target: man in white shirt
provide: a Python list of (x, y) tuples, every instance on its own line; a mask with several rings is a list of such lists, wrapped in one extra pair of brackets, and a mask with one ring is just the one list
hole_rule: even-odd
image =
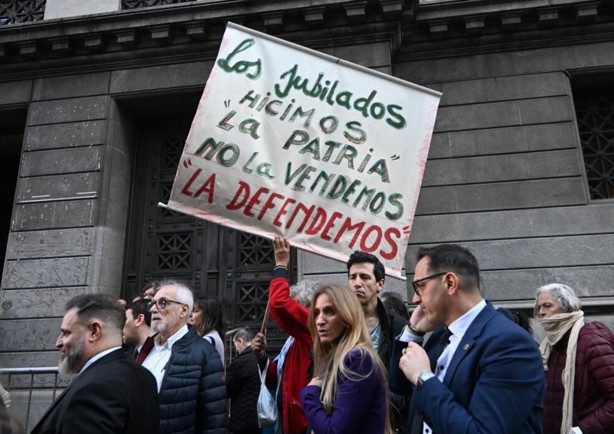
[[(464, 432), (541, 434), (542, 430), (543, 400), (545, 389), (545, 378), (539, 350), (531, 335), (496, 311), (492, 305), (484, 300), (480, 288), (479, 266), (472, 253), (458, 245), (446, 244), (419, 250), (412, 285), (414, 289), (413, 303), (418, 305), (404, 331), (394, 344), (393, 357), (399, 357), (399, 369), (390, 369), (390, 388), (400, 394), (403, 390), (412, 394), (409, 414), (410, 434), (435, 434)], [(424, 333), (434, 331), (423, 349), (421, 344)], [(408, 382), (416, 387), (408, 389)]]
[(59, 371), (64, 374), (72, 373), (78, 375), (64, 392), (55, 401), (31, 433), (64, 433), (134, 433), (138, 434), (159, 433), (159, 406), (155, 380), (150, 373), (125, 356), (121, 348), (125, 311), (113, 298), (99, 294), (86, 294), (75, 297), (68, 302), (61, 326), (61, 333), (55, 345), (60, 349)]
[(150, 304), (152, 330), (156, 333), (152, 349), (143, 348), (139, 360), (143, 359), (142, 365), (150, 371), (156, 379), (160, 398), (160, 433), (192, 432), (198, 434), (224, 434), (227, 421), (226, 392), (223, 367), (219, 354), (211, 344), (198, 336), (193, 328), (188, 328), (188, 320), (194, 304), (193, 291), (185, 285), (174, 281), (166, 281), (161, 284)]

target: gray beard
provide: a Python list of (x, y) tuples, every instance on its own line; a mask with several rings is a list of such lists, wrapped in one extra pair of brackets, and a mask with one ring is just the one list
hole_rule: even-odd
[(82, 366), (83, 365), (84, 353), (83, 349), (84, 345), (85, 336), (84, 336), (76, 342), (73, 347), (64, 358), (59, 360), (58, 369), (60, 374), (65, 375), (74, 373), (78, 373)]
[(167, 330), (169, 329), (168, 324), (162, 323), (157, 323), (157, 324), (152, 326), (152, 330), (157, 333), (163, 333)]

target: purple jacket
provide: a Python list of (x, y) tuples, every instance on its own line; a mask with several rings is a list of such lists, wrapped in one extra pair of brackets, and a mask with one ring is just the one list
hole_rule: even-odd
[(311, 428), (315, 434), (384, 434), (384, 429), (387, 409), (386, 396), (387, 383), (382, 373), (377, 372), (370, 354), (361, 349), (354, 349), (344, 358), (344, 362), (352, 372), (367, 377), (359, 381), (340, 376), (334, 408), (331, 414), (327, 414), (320, 400), (321, 389), (316, 386), (306, 386), (301, 393), (301, 399), (304, 411)]

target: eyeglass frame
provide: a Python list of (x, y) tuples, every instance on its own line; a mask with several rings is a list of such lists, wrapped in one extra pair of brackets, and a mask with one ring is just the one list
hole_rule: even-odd
[[(173, 303), (181, 305), (185, 305), (187, 303), (183, 303), (166, 297), (160, 297), (159, 299), (155, 300), (151, 300), (148, 304), (148, 309), (151, 310), (151, 309), (154, 305), (160, 310), (165, 310), (168, 306), (169, 303)], [(163, 303), (163, 306), (160, 306), (159, 303)]]
[(432, 274), (417, 280), (411, 282), (416, 295), (420, 297), (421, 297), (420, 290), (418, 286), (417, 285), (423, 282), (439, 277), (443, 276), (449, 273), (448, 271), (444, 272), (440, 272)]

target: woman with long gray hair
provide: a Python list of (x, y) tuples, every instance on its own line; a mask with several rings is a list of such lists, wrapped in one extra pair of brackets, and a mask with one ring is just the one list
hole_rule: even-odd
[(544, 434), (565, 434), (581, 432), (587, 434), (610, 434), (614, 432), (614, 335), (605, 325), (599, 322), (585, 323), (580, 301), (571, 287), (557, 282), (540, 287), (536, 292), (535, 315), (540, 321), (545, 331), (545, 337), (540, 345), (547, 382), (544, 413)]

